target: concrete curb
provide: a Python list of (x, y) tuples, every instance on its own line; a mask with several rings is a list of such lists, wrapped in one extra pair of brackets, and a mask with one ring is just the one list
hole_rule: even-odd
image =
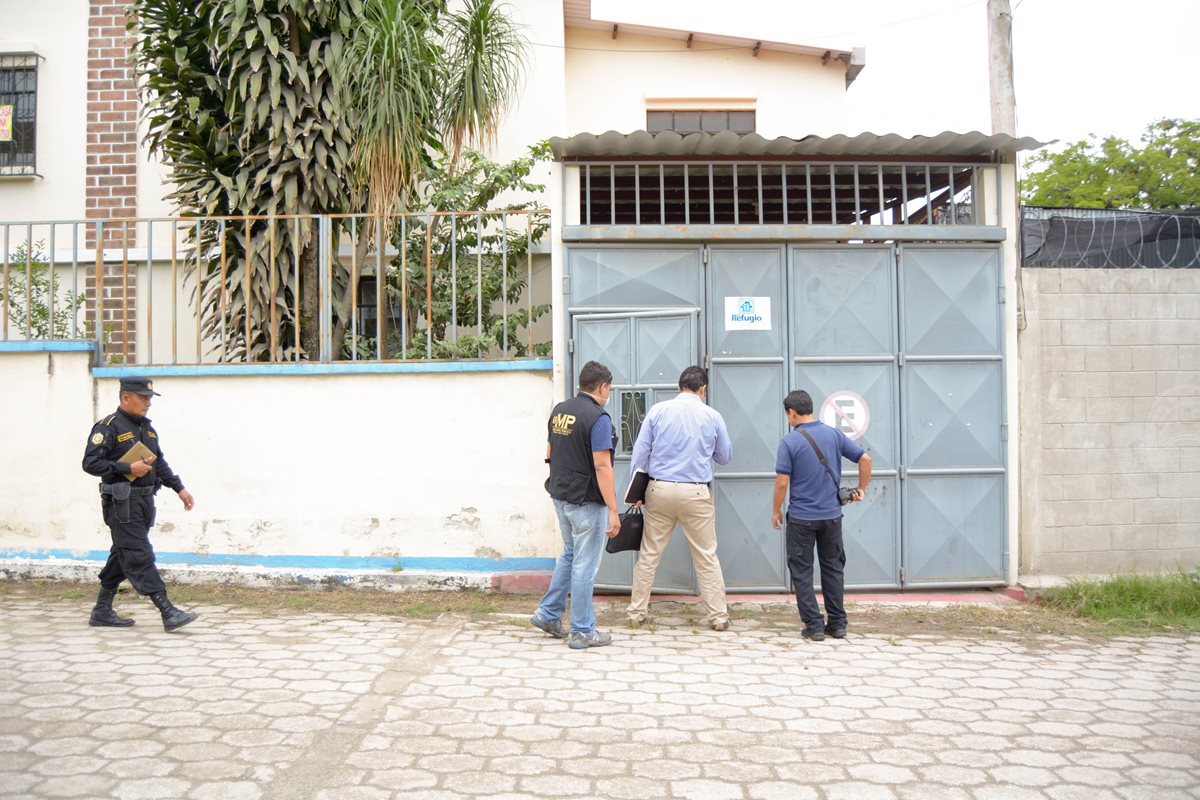
[[(505, 594), (539, 595), (545, 592), (550, 580), (549, 572), (477, 572), (350, 570), (286, 568), (221, 565), (189, 565), (162, 563), (158, 567), (167, 583), (233, 585), (253, 588), (356, 589), (391, 592), (490, 590)], [(991, 590), (982, 589), (945, 591), (847, 592), (847, 604), (905, 607), (919, 606), (942, 607), (961, 604), (982, 605), (1014, 605), (1025, 601), (1025, 590), (1020, 586)], [(89, 560), (0, 558), (0, 580), (56, 580), (95, 583), (103, 563)], [(728, 600), (731, 605), (794, 605), (792, 594), (745, 594), (729, 593)], [(609, 606), (627, 604), (628, 593), (596, 594), (595, 601)], [(655, 594), (654, 602), (699, 603), (699, 598), (692, 595)]]

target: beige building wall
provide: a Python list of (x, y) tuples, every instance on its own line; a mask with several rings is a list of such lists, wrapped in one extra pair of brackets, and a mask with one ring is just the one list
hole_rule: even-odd
[(765, 137), (843, 134), (846, 90), (844, 65), (835, 59), (823, 66), (819, 58), (761, 50), (756, 58), (749, 49), (723, 49), (704, 52), (712, 45), (696, 44), (690, 51), (678, 40), (621, 34), (614, 40), (609, 32), (570, 28), (566, 35), (566, 129), (560, 136), (616, 130), (623, 133), (646, 129), (646, 109), (712, 108), (717, 109), (755, 109), (757, 133)]
[(35, 2), (3, 2), (0, 6), (0, 53), (34, 51), (42, 57), (38, 69), (36, 162), (40, 177), (0, 177), (0, 222), (57, 219), (80, 219), (84, 217), (85, 194), (87, 103), (88, 7), (76, 0), (39, 0)]
[(1100, 269), (1023, 269), (1025, 327), (1020, 334), (1021, 454), (1021, 569), (1023, 573), (1086, 574), (1192, 569), (1200, 564), (1200, 270)]

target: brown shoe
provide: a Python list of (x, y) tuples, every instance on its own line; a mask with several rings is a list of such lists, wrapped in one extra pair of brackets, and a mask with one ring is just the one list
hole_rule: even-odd
[(646, 622), (646, 618), (639, 618), (629, 617), (627, 620), (628, 627), (633, 628), (638, 628), (643, 626)]
[(722, 632), (728, 630), (729, 626), (729, 621), (711, 622), (711, 628), (715, 631)]

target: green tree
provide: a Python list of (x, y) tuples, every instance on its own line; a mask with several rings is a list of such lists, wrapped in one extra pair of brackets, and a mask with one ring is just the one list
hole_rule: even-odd
[[(450, 214), (409, 217), (401, 230), (394, 231), (393, 245), (404, 248), (405, 259), (394, 259), (386, 270), (387, 306), (404, 310), (403, 340), (396, 326), (385, 332), (386, 356), (418, 358), (475, 358), (498, 352), (518, 357), (549, 354), (550, 342), (529, 342), (529, 325), (549, 312), (550, 305), (522, 303), (522, 296), (528, 289), (528, 255), (550, 229), (548, 215), (535, 201), (508, 204), (505, 209), (529, 212), (509, 215), (505, 226), (497, 215), (454, 217)], [(551, 156), (548, 142), (532, 146), (526, 156), (505, 164), (494, 163), (478, 151), (466, 149), (456, 166), (448, 154), (426, 167), (419, 193), (422, 206), (434, 213), (491, 208), (498, 196), (511, 193), (533, 195), (543, 192), (545, 187), (528, 180), (533, 167)], [(374, 357), (378, 339), (345, 335), (346, 348), (355, 348), (360, 357)]]
[(1028, 173), (1021, 183), (1023, 201), (1031, 205), (1060, 207), (1176, 210), (1200, 207), (1200, 120), (1163, 119), (1150, 124), (1142, 135), (1140, 146), (1117, 137), (1090, 137), (1070, 144), (1059, 152), (1041, 151), (1024, 162)]
[[(202, 215), (309, 215), (363, 212), (389, 213), (412, 192), (416, 164), (429, 164), (437, 151), (455, 147), (463, 117), (448, 113), (457, 87), (478, 82), (461, 72), (464, 65), (490, 64), (491, 73), (519, 72), (519, 66), (505, 66), (516, 51), (484, 36), (482, 52), (461, 43), (462, 34), (477, 30), (480, 17), (494, 29), (515, 30), (491, 0), (469, 0), (464, 11), (451, 13), (444, 0), (134, 0), (129, 11), (135, 42), (133, 56), (144, 93), (148, 144), (170, 167), (175, 186), (170, 198), (183, 213)], [(301, 351), (307, 356), (318, 351), (320, 293), (316, 225), (306, 222), (203, 225), (192, 236), (203, 258), (190, 261), (207, 334), (231, 333), (230, 353), (244, 352), (248, 359), (286, 356), (298, 325)], [(332, 292), (336, 342), (345, 328), (354, 301), (346, 269), (334, 269)], [(473, 95), (476, 119), (493, 120), (503, 109), (490, 103), (511, 101), (512, 94)], [(277, 319), (277, 350), (271, 354), (267, 321)], [(407, 108), (387, 104), (400, 92), (415, 104)], [(458, 58), (465, 46), (477, 59)], [(250, 295), (246, 295), (246, 268), (250, 269)], [(360, 249), (374, 238), (364, 234)], [(245, 335), (247, 314), (252, 334)]]

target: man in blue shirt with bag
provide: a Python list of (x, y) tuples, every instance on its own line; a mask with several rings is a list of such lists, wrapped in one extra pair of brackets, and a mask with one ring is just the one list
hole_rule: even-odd
[[(777, 453), (772, 513), (772, 526), (779, 531), (784, 520), (780, 509), (786, 493), (788, 497), (786, 539), (787, 558), (806, 639), (821, 641), (827, 636), (845, 638), (847, 619), (843, 603), (845, 554), (842, 535), (842, 505), (863, 500), (871, 475), (871, 457), (840, 430), (813, 419), (813, 400), (805, 390), (789, 392), (784, 401), (785, 414), (792, 429), (781, 441)], [(857, 489), (840, 489), (842, 457), (858, 463), (859, 479)], [(815, 543), (820, 562), (821, 582), (827, 620), (823, 618), (815, 597), (813, 547)]]

